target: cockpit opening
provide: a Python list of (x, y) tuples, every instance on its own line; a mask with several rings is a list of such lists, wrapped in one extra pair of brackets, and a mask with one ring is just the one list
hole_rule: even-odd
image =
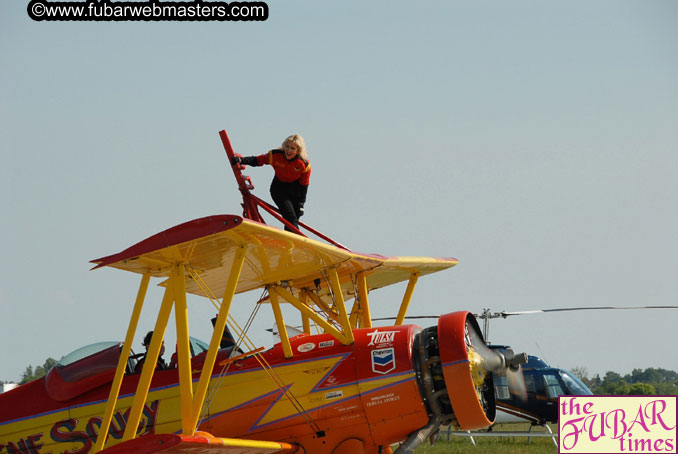
[[(110, 341), (91, 344), (80, 348), (64, 356), (56, 364), (47, 374), (44, 382), (46, 391), (51, 398), (58, 401), (65, 401), (76, 397), (112, 381), (115, 375), (123, 344), (119, 342)], [(206, 343), (190, 336), (190, 349), (193, 362), (199, 362), (205, 355), (209, 347)], [(136, 354), (132, 351), (128, 360), (125, 373), (132, 376), (138, 363), (145, 354)], [(176, 352), (170, 363), (170, 368), (176, 368)]]

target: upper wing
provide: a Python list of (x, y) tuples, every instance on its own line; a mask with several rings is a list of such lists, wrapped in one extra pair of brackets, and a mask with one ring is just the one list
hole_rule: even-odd
[[(176, 226), (142, 241), (119, 253), (92, 261), (97, 267), (109, 266), (137, 273), (149, 273), (155, 277), (168, 276), (176, 263), (183, 263), (219, 298), (224, 292), (229, 270), (238, 249), (246, 246), (245, 260), (235, 293), (240, 293), (283, 281), (293, 288), (316, 288), (317, 280), (323, 281), (327, 269), (333, 267), (337, 269), (345, 299), (353, 297), (355, 286), (350, 277), (357, 273), (366, 271), (368, 290), (379, 288), (409, 279), (413, 274), (422, 275), (442, 270), (455, 265), (458, 260), (451, 258), (408, 257), (388, 257), (355, 253), (298, 235), (232, 215), (218, 215), (195, 220)], [(201, 286), (194, 280), (186, 280), (186, 292), (206, 296)], [(325, 290), (317, 291), (320, 297), (329, 291), (325, 285)]]

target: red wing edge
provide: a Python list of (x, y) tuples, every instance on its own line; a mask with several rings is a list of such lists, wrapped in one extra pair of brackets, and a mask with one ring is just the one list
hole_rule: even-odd
[(190, 436), (174, 434), (157, 434), (144, 436), (121, 443), (101, 451), (101, 454), (152, 454), (156, 453), (171, 454), (190, 454), (194, 453), (207, 454), (271, 454), (275, 453), (290, 454), (297, 451), (297, 447), (287, 443), (242, 439), (218, 438), (204, 432), (196, 432), (195, 436)]

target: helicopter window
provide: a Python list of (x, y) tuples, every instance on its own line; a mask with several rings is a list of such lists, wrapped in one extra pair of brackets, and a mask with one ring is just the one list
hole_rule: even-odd
[(528, 372), (524, 373), (524, 379), (526, 390), (526, 392), (531, 393), (536, 393), (536, 388), (534, 380), (534, 375), (531, 373), (526, 373)]
[(589, 388), (575, 376), (565, 371), (561, 371), (561, 376), (564, 382), (566, 388), (568, 388), (569, 394), (574, 395), (593, 395)]
[(564, 393), (556, 376), (552, 374), (544, 374), (543, 377), (547, 395), (550, 398), (556, 398), (560, 395), (563, 395)]
[(504, 376), (495, 375), (494, 379), (495, 387), (495, 395), (498, 400), (510, 400), (511, 396), (510, 395), (506, 377)]

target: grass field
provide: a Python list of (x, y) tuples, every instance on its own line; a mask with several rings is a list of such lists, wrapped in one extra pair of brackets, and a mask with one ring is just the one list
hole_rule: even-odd
[[(427, 442), (416, 450), (416, 454), (435, 454), (450, 453), (473, 454), (505, 454), (556, 454), (558, 450), (551, 438), (547, 437), (495, 437), (475, 437), (475, 447), (468, 437), (464, 436), (451, 435), (447, 442), (447, 428), (442, 428), (440, 437), (433, 447)], [(523, 431), (529, 431), (529, 424), (497, 425), (494, 432)], [(535, 428), (532, 432), (545, 432), (540, 428)], [(557, 433), (557, 426), (551, 426), (552, 432)]]

